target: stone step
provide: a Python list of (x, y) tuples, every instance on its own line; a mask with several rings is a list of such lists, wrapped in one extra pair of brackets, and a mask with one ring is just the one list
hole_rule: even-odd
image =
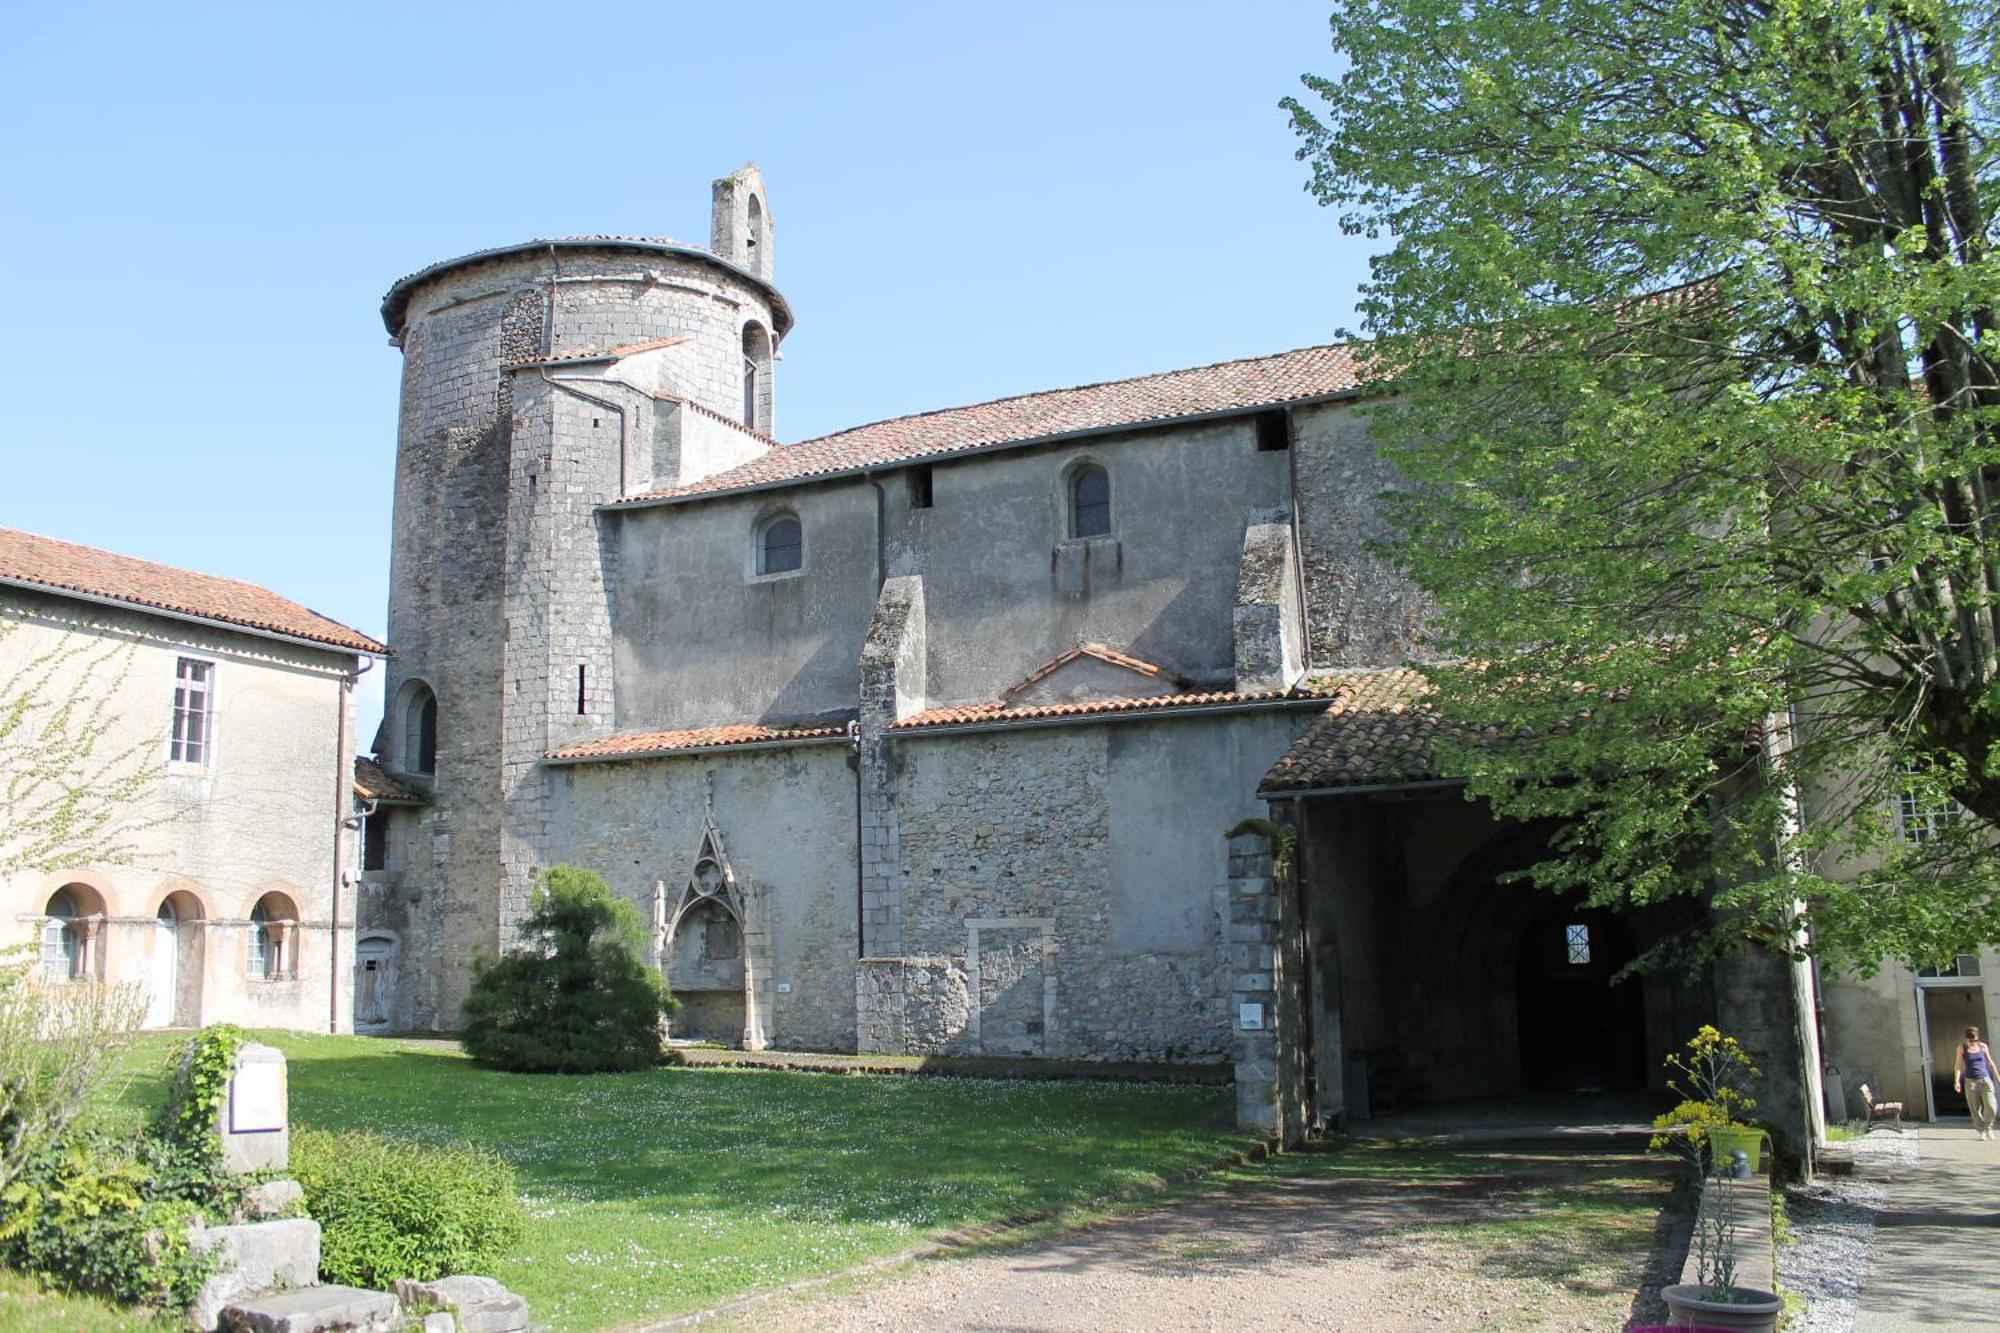
[(393, 1294), (342, 1286), (313, 1286), (237, 1300), (222, 1311), (220, 1326), (227, 1333), (395, 1333), (402, 1325), (401, 1305)]

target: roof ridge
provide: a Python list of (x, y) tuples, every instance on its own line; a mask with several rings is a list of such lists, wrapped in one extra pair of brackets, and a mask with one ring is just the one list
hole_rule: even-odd
[(1068, 393), (1125, 385), (1299, 355), (1305, 353), (1350, 348), (1371, 341), (1364, 339), (1350, 339), (1328, 343), (1314, 344), (1257, 355), (1240, 357), (1140, 374), (1021, 392), (866, 421), (828, 433), (792, 442), (781, 447), (794, 448), (823, 443), (851, 433), (900, 422), (916, 421), (945, 414)]

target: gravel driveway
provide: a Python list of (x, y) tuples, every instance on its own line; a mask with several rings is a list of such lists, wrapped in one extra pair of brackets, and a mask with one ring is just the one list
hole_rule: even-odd
[[(1627, 1146), (1569, 1144), (1462, 1146), (1448, 1159), (1405, 1153), (1410, 1175), (1285, 1174), (1285, 1163), (1219, 1189), (1013, 1248), (914, 1262), (875, 1277), (755, 1302), (702, 1325), (706, 1330), (1196, 1330), (1265, 1327), (1383, 1331), (1545, 1330), (1550, 1333), (1623, 1328), (1633, 1309), (1633, 1294), (1668, 1253), (1678, 1265), (1672, 1228), (1655, 1222), (1655, 1204), (1666, 1199), (1660, 1164)], [(1645, 1197), (1610, 1253), (1534, 1230), (1535, 1198), (1573, 1188), (1615, 1198), (1635, 1181)]]

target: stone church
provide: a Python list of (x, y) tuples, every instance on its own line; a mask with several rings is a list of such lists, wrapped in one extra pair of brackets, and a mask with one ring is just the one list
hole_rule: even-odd
[[(684, 1003), (674, 1032), (747, 1047), (1235, 1064), (1247, 1120), (1310, 1121), (1376, 1104), (1537, 1088), (1642, 1087), (1728, 988), (1733, 1028), (1777, 1067), (1807, 1068), (1797, 975), (1778, 960), (1744, 959), (1699, 982), (1657, 975), (1613, 988), (1610, 974), (1680, 917), (1589, 912), (1496, 881), (1535, 858), (1549, 830), (1501, 825), (1430, 768), (1431, 719), (1412, 671), (1426, 610), (1418, 591), (1371, 552), (1388, 475), (1355, 408), (1365, 389), (1350, 348), (1325, 346), (922, 413), (783, 444), (776, 425), (778, 354), (795, 316), (773, 280), (775, 221), (760, 173), (751, 166), (715, 183), (709, 244), (593, 235), (504, 246), (432, 265), (393, 284), (381, 313), (403, 361), (381, 765), (416, 799), (385, 801), (371, 815), (357, 942), (373, 974), (361, 1028), (453, 1028), (476, 952), (506, 945), (539, 869), (563, 861), (596, 868), (652, 922), (655, 957)], [(1262, 841), (1228, 835), (1245, 818), (1276, 819), (1296, 833), (1296, 876), (1274, 881)]]

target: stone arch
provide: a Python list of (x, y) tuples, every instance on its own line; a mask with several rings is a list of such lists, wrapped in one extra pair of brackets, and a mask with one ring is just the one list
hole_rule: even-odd
[(297, 977), (300, 946), (300, 920), (297, 897), (289, 884), (278, 883), (261, 887), (247, 907), (244, 955), (244, 975), (253, 982), (291, 980)]
[(1092, 454), (1082, 454), (1067, 460), (1059, 474), (1059, 506), (1062, 537), (1067, 540), (1085, 540), (1096, 537), (1110, 537), (1115, 529), (1115, 513), (1111, 470), (1104, 461)]
[(751, 909), (753, 887), (737, 877), (710, 803), (690, 872), (678, 891), (669, 894), (665, 880), (655, 883), (655, 955), (682, 1007), (670, 1026), (675, 1036), (739, 1044), (746, 1049), (762, 1049), (767, 1043), (764, 1015), (768, 1013), (768, 938)]
[(436, 694), (429, 682), (420, 677), (410, 677), (398, 687), (391, 731), (392, 767), (401, 772), (428, 774), (435, 773), (438, 738), (438, 708)]
[(743, 325), (741, 336), (742, 366), (742, 421), (745, 427), (760, 434), (770, 435), (772, 424), (773, 388), (772, 380), (773, 346), (769, 333), (759, 321), (751, 320)]
[(80, 887), (88, 890), (87, 900), (96, 904), (89, 914), (108, 917), (120, 915), (120, 898), (109, 875), (95, 867), (81, 867), (56, 872), (45, 876), (38, 890), (38, 895), (44, 902), (59, 889)]
[(103, 981), (106, 968), (106, 924), (110, 913), (108, 896), (91, 880), (102, 878), (85, 872), (50, 877), (52, 885), (41, 898), (40, 975), (46, 982)]
[(776, 507), (760, 514), (753, 527), (752, 572), (755, 577), (772, 577), (798, 573), (803, 570), (807, 549), (804, 525), (797, 512), (789, 507)]
[[(1613, 1087), (1659, 1085), (1662, 1058), (1713, 1012), (1712, 986), (1657, 968), (1614, 983), (1611, 968), (1593, 968), (1586, 979), (1600, 1008), (1591, 1034), (1561, 1030), (1562, 1005), (1540, 1007), (1523, 985), (1531, 966), (1526, 954), (1548, 943), (1537, 933), (1575, 921), (1591, 925), (1597, 939), (1624, 938), (1615, 960), (1619, 964), (1700, 924), (1701, 907), (1685, 898), (1640, 909), (1583, 909), (1575, 895), (1563, 896), (1503, 878), (1544, 858), (1557, 824), (1502, 824), (1460, 859), (1411, 945), (1409, 964), (1403, 971), (1400, 1000), (1405, 1014), (1426, 1017), (1406, 1042), (1415, 1068), (1453, 1068), (1464, 1093), (1526, 1090), (1583, 1091), (1601, 1082)], [(1604, 1056), (1597, 1064), (1578, 1059), (1586, 1045)]]
[(144, 1025), (151, 1028), (200, 1026), (205, 986), (208, 910), (201, 885), (183, 876), (170, 876), (155, 889), (144, 976), (147, 1001)]

